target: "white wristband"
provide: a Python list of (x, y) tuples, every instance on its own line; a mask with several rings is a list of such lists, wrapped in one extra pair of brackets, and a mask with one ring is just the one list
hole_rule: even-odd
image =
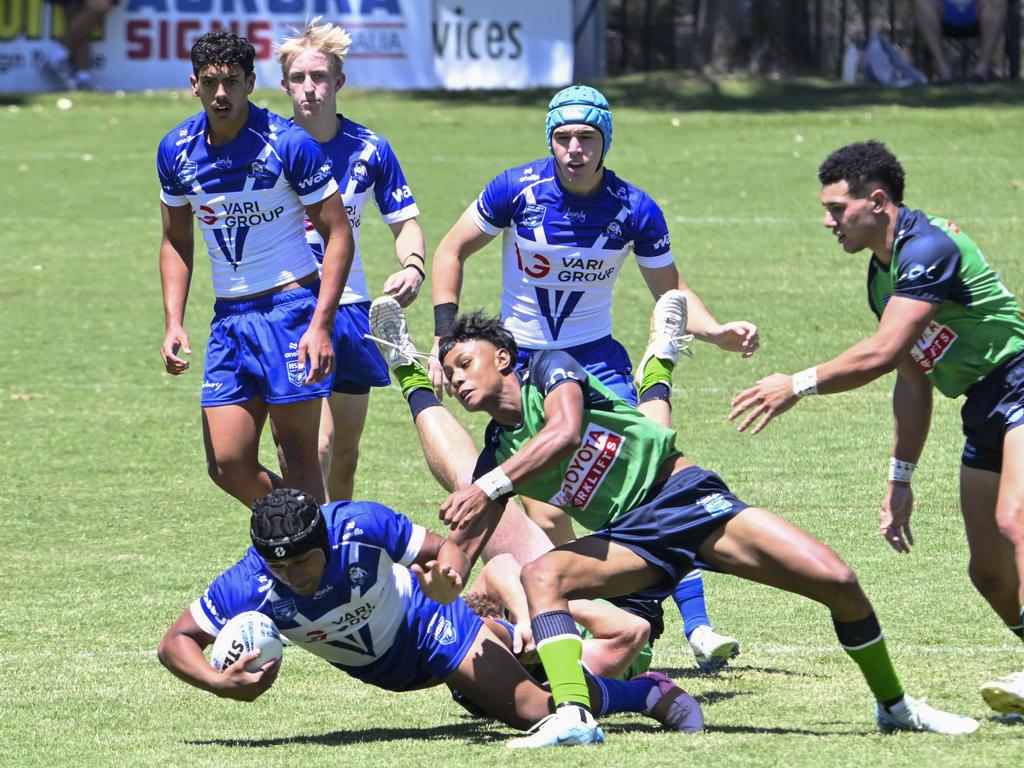
[(807, 395), (817, 394), (817, 381), (816, 366), (794, 374), (792, 377), (793, 387), (793, 393), (798, 397), (803, 397)]
[(508, 478), (499, 466), (478, 478), (474, 483), (485, 493), (489, 499), (495, 500), (501, 497), (512, 493), (513, 489), (512, 481)]
[(892, 481), (910, 483), (914, 471), (917, 465), (914, 463), (900, 460), (895, 458), (890, 458), (889, 480)]

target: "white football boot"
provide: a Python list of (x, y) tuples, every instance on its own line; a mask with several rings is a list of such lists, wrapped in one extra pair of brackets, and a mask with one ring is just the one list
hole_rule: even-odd
[(510, 740), (507, 744), (508, 748), (515, 749), (597, 744), (604, 744), (604, 733), (592, 714), (583, 707), (567, 704), (558, 708), (556, 712), (542, 719), (532, 727), (526, 736)]
[(644, 714), (654, 718), (667, 728), (677, 731), (693, 733), (702, 731), (704, 726), (704, 717), (700, 705), (693, 696), (678, 686), (666, 675), (660, 672), (649, 671), (631, 679), (651, 679), (657, 684), (648, 696), (647, 705)]
[(1024, 672), (1019, 672), (982, 684), (980, 691), (985, 702), (994, 710), (1004, 714), (1015, 714), (1024, 715)]
[(392, 296), (381, 296), (372, 302), (369, 313), (370, 334), (365, 334), (366, 337), (376, 342), (389, 367), (393, 372), (396, 368), (414, 364), (422, 366), (416, 358), (429, 359), (429, 355), (418, 352), (411, 338), (402, 308)]
[(906, 694), (902, 700), (889, 708), (884, 707), (879, 703), (876, 708), (876, 719), (879, 729), (886, 734), (898, 731), (915, 731), (954, 735), (971, 734), (979, 728), (979, 723), (972, 718), (938, 710), (926, 704), (924, 700), (917, 700)]
[(648, 361), (654, 357), (676, 365), (680, 352), (692, 358), (692, 351), (687, 347), (694, 337), (690, 334), (686, 334), (687, 310), (685, 294), (677, 289), (673, 289), (666, 292), (659, 298), (651, 315), (649, 340), (639, 364), (635, 367), (634, 382), (639, 388)]
[(707, 625), (700, 625), (690, 635), (689, 642), (699, 667), (703, 672), (710, 673), (715, 672), (726, 666), (729, 660), (740, 654), (740, 642), (735, 638), (719, 634)]

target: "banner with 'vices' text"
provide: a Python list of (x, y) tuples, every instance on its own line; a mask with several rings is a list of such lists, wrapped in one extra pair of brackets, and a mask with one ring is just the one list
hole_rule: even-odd
[[(274, 59), (274, 46), (294, 27), (302, 27), (307, 20), (319, 15), (346, 28), (354, 39), (345, 67), (350, 87), (391, 89), (420, 89), (515, 88), (564, 85), (572, 81), (573, 39), (571, 0), (267, 0), (119, 0), (91, 45), (93, 79), (98, 89), (131, 91), (186, 87), (191, 70), (188, 53), (197, 36), (214, 29), (227, 29), (248, 38), (256, 50), (257, 87), (275, 87), (282, 77)], [(65, 28), (64, 6), (38, 0), (3, 0), (0, 4), (0, 92), (46, 91), (52, 87), (40, 69)]]

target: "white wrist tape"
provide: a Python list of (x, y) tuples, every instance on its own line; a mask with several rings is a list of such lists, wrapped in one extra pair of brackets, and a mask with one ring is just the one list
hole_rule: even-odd
[(889, 480), (899, 482), (910, 483), (914, 471), (917, 465), (911, 462), (902, 461), (895, 458), (890, 458)]
[(813, 367), (792, 375), (793, 391), (797, 397), (803, 397), (807, 395), (817, 394), (817, 380), (816, 367)]
[(483, 475), (474, 482), (485, 494), (490, 500), (495, 500), (501, 497), (512, 493), (513, 489), (512, 481), (505, 475), (500, 466)]

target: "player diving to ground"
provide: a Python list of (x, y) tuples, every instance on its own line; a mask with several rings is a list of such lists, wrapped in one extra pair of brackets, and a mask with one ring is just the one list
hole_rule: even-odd
[[(486, 713), (521, 730), (552, 715), (552, 695), (535, 682), (481, 619), (460, 600), (442, 606), (425, 595), (408, 567), (419, 568), (437, 557), (444, 540), (384, 506), (373, 502), (336, 502), (320, 507), (310, 495), (289, 489), (278, 489), (254, 503), (250, 526), (252, 545), (240, 561), (217, 577), (201, 597), (191, 604), (167, 631), (158, 648), (159, 659), (173, 674), (194, 686), (225, 698), (252, 701), (270, 689), (279, 673), (280, 661), (269, 662), (256, 672), (246, 672), (244, 664), (259, 653), (247, 655), (221, 673), (214, 670), (202, 653), (229, 619), (245, 611), (258, 610), (269, 615), (293, 646), (309, 651), (352, 677), (385, 690), (408, 691), (445, 682)], [(697, 701), (661, 673), (650, 672), (629, 681), (586, 677), (597, 711), (644, 713), (676, 731), (693, 731), (703, 727), (703, 718)], [(602, 733), (586, 729), (591, 742), (601, 742)], [(509, 744), (530, 746), (535, 734)]]

